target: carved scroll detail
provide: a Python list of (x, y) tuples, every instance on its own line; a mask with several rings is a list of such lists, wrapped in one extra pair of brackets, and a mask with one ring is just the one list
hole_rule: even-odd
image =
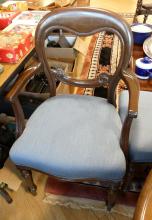
[(64, 75), (64, 70), (60, 68), (55, 68), (57, 69), (51, 69), (52, 74), (53, 73), (56, 78), (64, 78), (65, 74)]
[(110, 77), (113, 77), (111, 76), (106, 73), (101, 73), (103, 74), (99, 74), (98, 79), (98, 80), (101, 85), (101, 86), (105, 87), (109, 87), (108, 86), (110, 82)]
[(55, 69), (51, 69), (51, 73), (54, 74), (55, 78), (61, 80), (62, 82), (66, 82), (68, 85), (68, 83), (72, 85), (83, 86), (83, 85), (87, 87), (89, 85), (93, 87), (99, 87), (101, 86), (108, 87), (110, 80), (110, 79), (112, 76), (107, 74), (107, 73), (98, 74), (100, 75), (97, 78), (93, 79), (89, 79), (85, 81), (86, 80), (76, 79), (72, 78), (64, 73), (64, 70), (60, 69), (62, 68), (57, 68)]

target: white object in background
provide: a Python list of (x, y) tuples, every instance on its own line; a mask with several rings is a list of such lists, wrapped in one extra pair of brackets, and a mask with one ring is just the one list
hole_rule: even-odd
[[(65, 35), (67, 34), (64, 35), (66, 39), (71, 46), (71, 48), (74, 44), (76, 39), (76, 36), (72, 35), (71, 36), (69, 35)], [(57, 43), (59, 40), (59, 35), (51, 35), (49, 36), (48, 37), (48, 41), (53, 41)]]
[(152, 37), (150, 37), (146, 39), (143, 44), (143, 50), (146, 55), (152, 59)]
[(13, 18), (13, 23), (17, 24), (32, 25), (37, 25), (42, 18), (48, 13), (51, 11), (24, 11), (18, 15), (14, 20)]
[(135, 71), (136, 74), (138, 78), (143, 79), (147, 79), (151, 78), (152, 74), (152, 59), (151, 59), (148, 57), (143, 57), (145, 58), (140, 58), (136, 60)]
[(23, 11), (28, 10), (28, 8), (27, 1), (10, 1), (10, 0), (5, 2), (1, 5), (6, 8), (7, 8), (12, 11), (17, 10)]
[(139, 25), (135, 25), (131, 26), (131, 30), (134, 32), (144, 33), (148, 33), (152, 31), (152, 27), (146, 26), (146, 24), (137, 24)]
[(35, 37), (35, 34), (36, 26), (32, 25), (19, 24), (11, 23), (11, 24), (6, 27), (6, 28), (1, 31), (4, 32), (8, 32), (12, 31), (16, 33), (24, 32), (25, 33), (31, 33), (33, 37), (34, 35)]

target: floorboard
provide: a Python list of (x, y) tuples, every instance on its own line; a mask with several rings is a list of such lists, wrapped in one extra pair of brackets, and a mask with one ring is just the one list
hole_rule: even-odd
[(44, 194), (44, 189), (47, 176), (43, 174), (37, 173), (39, 172), (34, 172), (34, 179), (36, 183), (38, 186), (38, 192), (37, 196), (33, 196), (29, 193), (25, 191), (24, 186), (22, 185), (17, 192), (10, 192), (11, 195), (13, 199), (13, 203), (11, 204), (7, 204), (5, 200), (1, 197), (0, 198), (0, 220), (131, 220), (131, 218), (123, 216), (120, 216), (116, 214), (109, 216), (109, 214), (103, 214), (100, 212), (96, 212), (91, 210), (83, 209), (78, 210), (78, 209), (67, 208), (67, 207), (56, 206), (46, 203), (43, 202)]

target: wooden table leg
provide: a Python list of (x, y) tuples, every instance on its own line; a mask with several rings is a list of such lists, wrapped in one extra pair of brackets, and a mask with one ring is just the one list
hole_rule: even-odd
[(6, 188), (7, 185), (5, 183), (1, 183), (0, 186), (0, 195), (9, 203), (11, 203), (13, 201), (9, 194), (8, 193), (5, 188)]

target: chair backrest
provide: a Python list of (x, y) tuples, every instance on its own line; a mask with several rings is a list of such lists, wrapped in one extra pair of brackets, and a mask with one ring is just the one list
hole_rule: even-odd
[(47, 61), (46, 51), (45, 50), (44, 43), (47, 36), (51, 34), (52, 30), (61, 29), (77, 35), (78, 36), (87, 36), (103, 31), (108, 31), (112, 32), (118, 36), (120, 40), (121, 44), (121, 53), (119, 63), (116, 71), (114, 77), (111, 78), (109, 86), (110, 93), (113, 94), (118, 83), (121, 78), (123, 78), (123, 70), (127, 70), (132, 51), (132, 47), (133, 43), (132, 38), (132, 34), (129, 26), (120, 16), (115, 13), (101, 9), (83, 8), (68, 8), (64, 9), (56, 10), (47, 14), (40, 22), (37, 28), (35, 40), (36, 50), (40, 61), (43, 65), (49, 82), (52, 96), (55, 95), (56, 86), (55, 82), (55, 78), (51, 71)]
[(144, 15), (143, 23), (147, 23), (146, 22), (149, 14), (150, 16), (152, 13), (152, 3), (147, 3), (142, 0), (137, 0), (136, 9), (135, 14), (133, 19), (133, 23), (137, 23), (138, 21), (137, 16), (140, 15)]

